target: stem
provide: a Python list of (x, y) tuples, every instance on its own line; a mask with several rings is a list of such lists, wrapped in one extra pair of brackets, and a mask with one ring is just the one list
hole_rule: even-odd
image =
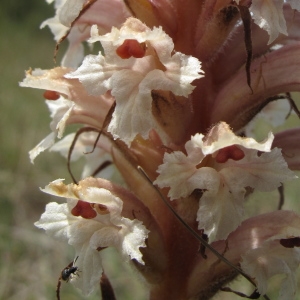
[[(137, 168), (147, 180), (154, 188), (156, 190), (160, 197), (180, 223), (197, 239), (217, 257), (222, 261), (235, 270), (245, 278), (252, 284), (256, 287), (256, 285), (252, 278), (241, 270), (240, 268), (236, 266), (228, 260), (221, 254), (215, 249), (204, 239), (191, 227), (181, 218), (168, 201), (160, 191), (153, 183), (143, 169), (139, 166)], [(267, 300), (270, 300), (267, 295), (262, 296)]]

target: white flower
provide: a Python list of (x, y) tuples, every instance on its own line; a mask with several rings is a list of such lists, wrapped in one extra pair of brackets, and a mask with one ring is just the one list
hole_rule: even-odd
[[(236, 229), (240, 224), (243, 218), (243, 204), (247, 186), (262, 191), (270, 191), (280, 186), (283, 181), (296, 178), (288, 168), (279, 149), (270, 150), (273, 139), (271, 134), (264, 143), (257, 143), (253, 138), (242, 138), (235, 135), (226, 123), (220, 123), (211, 129), (206, 138), (201, 134), (194, 135), (185, 145), (187, 155), (179, 151), (165, 154), (163, 163), (156, 171), (160, 174), (154, 182), (160, 187), (170, 187), (168, 196), (172, 199), (176, 199), (189, 196), (196, 189), (202, 190), (203, 194), (199, 202), (199, 209), (197, 214), (198, 228), (203, 229), (209, 236), (211, 242), (215, 240), (226, 239), (229, 233)], [(258, 151), (271, 152), (261, 154)]]
[(138, 134), (147, 139), (149, 132), (154, 127), (158, 132), (162, 132), (151, 112), (152, 108), (152, 90), (159, 90), (170, 91), (176, 95), (187, 97), (194, 88), (190, 83), (201, 76), (200, 62), (195, 58), (176, 52), (172, 55), (174, 45), (171, 38), (163, 31), (161, 27), (151, 30), (137, 19), (129, 18), (120, 29), (112, 28), (112, 32), (99, 37), (97, 27), (93, 26), (91, 30), (91, 37), (90, 42), (100, 41), (104, 49), (105, 57), (100, 52), (98, 56), (90, 55), (86, 57), (83, 63), (75, 72), (65, 75), (66, 78), (78, 78), (91, 95), (98, 96), (110, 91), (116, 102), (116, 107), (108, 128), (115, 138), (119, 138), (129, 145)]
[[(273, 42), (278, 36), (281, 33), (288, 36), (286, 22), (283, 11), (284, 2), (288, 3), (294, 9), (300, 11), (300, 4), (298, 0), (267, 0), (269, 1), (261, 0), (252, 0), (251, 3), (250, 10), (252, 14), (254, 21), (258, 26), (267, 31), (270, 37), (268, 43), (269, 44)], [(239, 0), (235, 0), (239, 4)]]
[(19, 85), (23, 87), (31, 87), (52, 91), (57, 94), (58, 99), (46, 101), (51, 114), (52, 121), (50, 125), (52, 132), (36, 146), (30, 151), (30, 155), (31, 163), (42, 152), (51, 147), (55, 142), (55, 137), (62, 138), (67, 124), (77, 123), (81, 123), (95, 128), (102, 129), (102, 125), (105, 118), (113, 101), (110, 95), (103, 95), (99, 97), (88, 95), (86, 91), (78, 81), (70, 80), (63, 77), (70, 69), (57, 67), (51, 70), (44, 70), (38, 69), (26, 72), (26, 78)]
[[(300, 249), (295, 247), (288, 248), (283, 246), (281, 243), (280, 237), (274, 235), (273, 237), (263, 242), (261, 246), (257, 248), (249, 250), (242, 258), (241, 266), (244, 271), (253, 278), (255, 278), (257, 285), (258, 292), (262, 295), (267, 294), (268, 283), (268, 279), (278, 274), (284, 274), (285, 278), (282, 280), (280, 292), (278, 300), (294, 299), (297, 289), (297, 284), (296, 271), (300, 263)], [(291, 236), (285, 236), (286, 240)]]
[(102, 270), (101, 263), (100, 251), (104, 248), (111, 246), (115, 247), (121, 254), (125, 260), (134, 259), (140, 264), (144, 264), (139, 247), (146, 247), (145, 242), (149, 232), (139, 219), (131, 220), (121, 216), (123, 204), (122, 200), (114, 195), (108, 190), (101, 188), (88, 186), (89, 179), (87, 179), (76, 185), (72, 184), (65, 186), (61, 180), (56, 180), (45, 187), (44, 191), (51, 194), (68, 198), (68, 203), (62, 204), (50, 203), (46, 206), (46, 210), (39, 221), (34, 224), (38, 227), (44, 229), (48, 234), (60, 240), (66, 241), (76, 249), (76, 256), (78, 256), (77, 266), (81, 272), (80, 277), (75, 277), (73, 281), (86, 295), (93, 291), (95, 287), (99, 282)]
[[(63, 58), (61, 65), (67, 67), (77, 67), (82, 62), (84, 55), (84, 46), (81, 44), (88, 39), (90, 30), (91, 24), (97, 24), (103, 34), (110, 31), (111, 26), (120, 26), (130, 15), (123, 1), (119, 0), (103, 0), (91, 1), (81, 0), (77, 1), (71, 0), (55, 0), (55, 6), (56, 12), (55, 16), (46, 20), (41, 25), (41, 29), (48, 25), (54, 36), (54, 39), (58, 42), (68, 34), (69, 46)], [(85, 11), (84, 15), (79, 15), (83, 10)], [(49, 3), (54, 1), (48, 1)]]

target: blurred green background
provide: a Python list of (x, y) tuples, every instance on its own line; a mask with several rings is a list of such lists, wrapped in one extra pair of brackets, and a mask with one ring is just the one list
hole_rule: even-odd
[[(2, 77), (0, 83), (1, 116), (0, 121), (1, 134), (0, 149), (0, 253), (0, 299), (13, 300), (40, 299), (55, 299), (55, 292), (57, 281), (61, 271), (74, 257), (73, 249), (67, 245), (59, 243), (45, 235), (44, 231), (35, 228), (33, 223), (39, 219), (47, 202), (51, 201), (51, 197), (39, 191), (39, 187), (43, 187), (51, 181), (58, 178), (65, 178), (70, 181), (66, 168), (66, 161), (56, 153), (46, 153), (37, 158), (34, 166), (29, 162), (28, 151), (32, 148), (50, 132), (49, 125), (50, 118), (40, 90), (19, 88), (18, 83), (24, 76), (24, 71), (30, 68), (39, 68), (46, 69), (54, 67), (53, 56), (55, 44), (48, 28), (40, 30), (39, 26), (43, 20), (53, 16), (54, 12), (53, 8), (41, 0), (14, 1), (0, 1), (0, 25), (1, 39), (0, 46)], [(108, 270), (119, 300), (130, 299), (145, 300), (145, 290), (141, 286), (140, 282), (132, 279), (130, 275), (131, 270), (122, 268), (120, 261), (114, 252), (104, 251), (104, 264)], [(299, 210), (297, 200), (299, 192), (299, 187), (297, 182), (287, 184), (288, 195), (287, 201), (293, 208)], [(83, 299), (80, 293), (69, 284), (62, 283), (61, 299)], [(279, 197), (276, 191), (268, 196), (271, 204), (275, 208)], [(229, 294), (220, 293), (215, 299), (240, 299), (240, 297)], [(98, 291), (88, 299), (100, 299)], [(241, 290), (242, 283), (236, 281), (235, 288)], [(271, 208), (267, 206), (262, 209), (267, 211)], [(278, 284), (275, 278), (274, 285)], [(252, 208), (254, 214), (256, 209)]]

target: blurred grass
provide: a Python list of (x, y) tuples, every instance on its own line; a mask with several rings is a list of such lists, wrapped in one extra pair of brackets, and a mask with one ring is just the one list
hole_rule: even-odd
[[(1, 117), (0, 122), (1, 133), (0, 154), (0, 186), (1, 190), (0, 199), (1, 203), (0, 218), (0, 252), (1, 258), (0, 281), (0, 299), (54, 299), (57, 279), (61, 270), (71, 260), (72, 254), (66, 246), (51, 240), (41, 231), (37, 230), (33, 225), (34, 221), (38, 220), (49, 197), (40, 192), (38, 188), (53, 180), (58, 166), (53, 167), (54, 158), (42, 160), (37, 160), (37, 168), (30, 164), (27, 152), (49, 132), (49, 117), (40, 91), (28, 89), (22, 89), (17, 85), (24, 75), (24, 70), (34, 67), (49, 68), (53, 66), (52, 56), (54, 44), (50, 32), (46, 30), (40, 31), (39, 24), (54, 13), (44, 2), (36, 0), (37, 1), (2, 1), (0, 5), (0, 31), (1, 41), (0, 45), (2, 78), (0, 85)], [(68, 299), (75, 299), (75, 296), (67, 295)], [(77, 295), (74, 288), (73, 295)]]
[[(24, 71), (30, 68), (39, 68), (46, 69), (54, 67), (53, 54), (55, 44), (52, 35), (48, 29), (39, 30), (40, 23), (53, 15), (55, 11), (42, 0), (32, 0), (20, 1), (0, 1), (0, 32), (1, 40), (0, 44), (2, 79), (0, 83), (1, 116), (0, 121), (1, 134), (0, 151), (0, 201), (1, 205), (0, 214), (0, 299), (13, 300), (33, 300), (56, 299), (55, 292), (57, 281), (61, 271), (75, 257), (72, 247), (59, 243), (45, 235), (45, 232), (34, 227), (33, 223), (39, 219), (51, 197), (39, 191), (39, 187), (43, 187), (51, 181), (58, 178), (65, 178), (70, 181), (66, 168), (65, 159), (54, 153), (46, 153), (37, 158), (34, 166), (29, 162), (28, 151), (32, 148), (50, 132), (49, 125), (50, 117), (40, 90), (20, 88), (17, 84), (24, 78)], [(114, 254), (105, 250), (104, 256), (110, 277), (118, 277), (112, 280), (117, 296), (121, 299), (143, 299), (143, 292), (135, 282), (129, 281), (130, 270), (125, 270), (122, 277), (118, 273), (122, 272), (121, 263)], [(61, 290), (61, 299), (83, 299), (82, 295), (70, 284), (63, 283)], [(99, 291), (88, 298), (92, 300), (101, 298)]]
[[(54, 42), (49, 29), (39, 30), (40, 22), (53, 15), (53, 9), (40, 0), (13, 1), (0, 2), (0, 31), (1, 41), (0, 45), (2, 77), (0, 81), (0, 93), (1, 111), (0, 126), (1, 130), (0, 153), (0, 201), (1, 205), (0, 214), (0, 299), (15, 300), (26, 299), (55, 299), (56, 284), (61, 270), (75, 257), (72, 248), (47, 237), (43, 231), (35, 228), (33, 224), (44, 211), (45, 204), (50, 201), (50, 197), (40, 192), (38, 188), (57, 178), (69, 178), (66, 168), (65, 160), (58, 155), (53, 153), (42, 154), (36, 161), (34, 166), (29, 162), (28, 151), (49, 133), (49, 115), (42, 96), (42, 92), (37, 90), (20, 88), (17, 83), (23, 79), (25, 70), (36, 67), (45, 69), (54, 67), (53, 56)], [(130, 270), (121, 266), (121, 261), (114, 253), (104, 250), (104, 264), (114, 286), (118, 299), (145, 299), (144, 291), (137, 282), (131, 279)], [(63, 283), (61, 290), (61, 298), (70, 300), (83, 298), (72, 285)], [(287, 199), (294, 209), (299, 210), (297, 201), (299, 193), (299, 187), (297, 182), (288, 184), (289, 193)], [(240, 299), (240, 297), (229, 294), (220, 293), (215, 299)], [(275, 192), (268, 196), (272, 205), (276, 204), (277, 194)], [(236, 279), (235, 284), (236, 290), (243, 290), (244, 284)], [(99, 292), (88, 299), (99, 299)], [(245, 288), (248, 294), (251, 289)], [(278, 285), (275, 278), (274, 285)]]

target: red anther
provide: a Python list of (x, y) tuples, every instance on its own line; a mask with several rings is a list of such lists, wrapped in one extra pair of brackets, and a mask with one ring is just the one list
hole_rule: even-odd
[(117, 55), (123, 59), (127, 59), (131, 57), (132, 56), (136, 58), (140, 58), (144, 57), (146, 49), (145, 43), (138, 43), (138, 41), (133, 39), (126, 39), (123, 44), (116, 49), (116, 51)]
[(60, 98), (60, 94), (58, 92), (49, 90), (46, 90), (43, 94), (44, 98), (48, 100), (56, 100)]
[(72, 215), (77, 216), (81, 216), (82, 218), (89, 219), (95, 218), (97, 215), (96, 211), (92, 208), (90, 203), (79, 200), (76, 205), (71, 211)]
[(223, 163), (227, 162), (228, 159), (232, 159), (236, 161), (243, 159), (245, 155), (243, 151), (238, 147), (236, 145), (232, 145), (219, 150), (215, 158), (218, 163)]

